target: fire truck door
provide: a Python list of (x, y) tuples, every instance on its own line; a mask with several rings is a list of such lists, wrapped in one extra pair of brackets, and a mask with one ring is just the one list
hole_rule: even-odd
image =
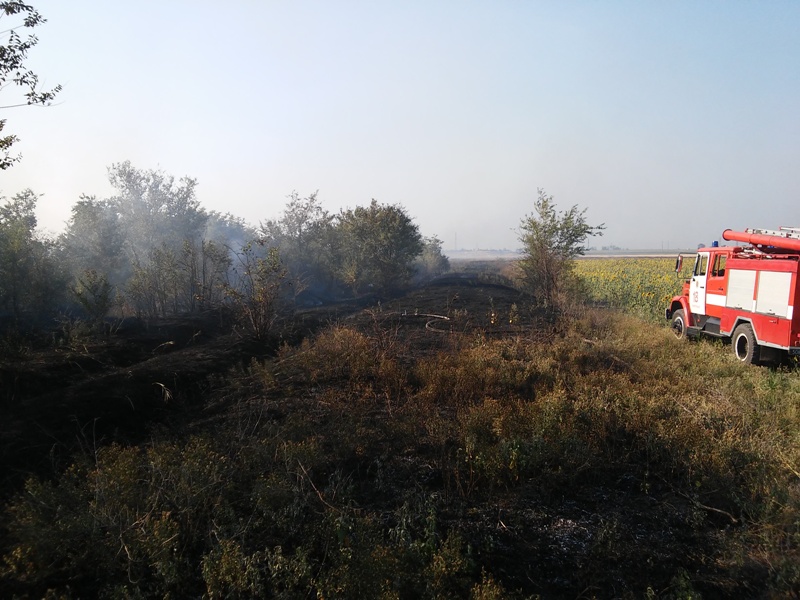
[(706, 291), (707, 273), (709, 262), (710, 252), (698, 252), (693, 275), (690, 282), (689, 295), (689, 301), (691, 312), (695, 315), (706, 315)]

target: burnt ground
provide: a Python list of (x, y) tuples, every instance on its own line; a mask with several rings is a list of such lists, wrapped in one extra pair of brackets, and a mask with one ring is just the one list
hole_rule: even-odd
[[(382, 301), (374, 297), (300, 310), (278, 328), (280, 333), (267, 341), (253, 340), (231, 328), (220, 314), (163, 319), (149, 324), (128, 321), (113, 325), (103, 334), (84, 334), (65, 341), (62, 330), (51, 330), (17, 342), (22, 348), (0, 353), (0, 459), (4, 496), (14, 492), (28, 474), (51, 475), (65, 465), (75, 451), (86, 451), (111, 442), (136, 443), (146, 439), (154, 425), (178, 425), (190, 422), (201, 409), (214, 376), (273, 353), (281, 343), (296, 343), (325, 326), (344, 319), (369, 327), (376, 311), (395, 312), (407, 332), (450, 330), (454, 324), (434, 317), (449, 309), (462, 310), (465, 317), (457, 321), (461, 329), (479, 327), (492, 329), (498, 333), (514, 328), (491, 324), (491, 307), (507, 316), (511, 305), (519, 300), (519, 293), (506, 286), (480, 283), (476, 275), (456, 274), (399, 298)], [(420, 348), (437, 344), (437, 335), (416, 335)]]
[(112, 441), (134, 443), (141, 440), (152, 424), (165, 421), (184, 413), (208, 376), (244, 359), (249, 354), (247, 344), (229, 333), (223, 334), (207, 319), (186, 318), (165, 320), (146, 327), (142, 324), (112, 330), (105, 335), (94, 334), (63, 340), (33, 340), (18, 355), (0, 362), (0, 433), (5, 490), (14, 489), (28, 473), (46, 474), (59, 470), (76, 450), (89, 450)]
[[(300, 310), (281, 329), (281, 336), (262, 343), (233, 332), (218, 316), (169, 319), (140, 328), (123, 328), (65, 345), (39, 344), (13, 359), (0, 359), (0, 436), (3, 500), (20, 488), (27, 475), (53, 476), (69, 463), (71, 455), (113, 442), (138, 443), (166, 428), (180, 431), (209, 418), (208, 393), (224, 374), (257, 358), (273, 355), (281, 343), (294, 344), (333, 322), (352, 323), (360, 328), (393, 326), (395, 335), (412, 345), (414, 354), (427, 354), (445, 346), (446, 332), (479, 330), (488, 335), (549, 335), (542, 316), (527, 311), (518, 291), (501, 284), (484, 282), (474, 274), (453, 274), (395, 299), (372, 299)], [(497, 490), (491, 501), (453, 503), (440, 517), (468, 541), (477, 556), (491, 562), (493, 572), (509, 589), (549, 597), (635, 597), (644, 593), (643, 581), (661, 582), (662, 593), (682, 583), (676, 572), (697, 581), (692, 571), (705, 564), (699, 587), (706, 597), (753, 594), (752, 583), (763, 576), (756, 572), (750, 582), (733, 582), (713, 559), (715, 537), (727, 525), (697, 514), (699, 509), (667, 485), (652, 480), (644, 493), (639, 472), (595, 474), (577, 487), (559, 489), (555, 483), (545, 493), (534, 485), (521, 484), (512, 490)], [(417, 478), (424, 489), (426, 476), (413, 457), (397, 457), (406, 478)], [(228, 408), (220, 403), (210, 410), (221, 414)]]

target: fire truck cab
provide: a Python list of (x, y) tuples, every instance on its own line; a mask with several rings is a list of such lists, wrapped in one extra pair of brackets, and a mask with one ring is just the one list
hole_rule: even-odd
[[(744, 242), (748, 246), (735, 246), (703, 248), (698, 251), (690, 279), (684, 282), (682, 294), (673, 298), (665, 312), (675, 334), (679, 338), (705, 335), (730, 341), (735, 355), (740, 361), (750, 364), (782, 361), (786, 356), (800, 356), (800, 309), (796, 314), (793, 306), (800, 306), (800, 287), (798, 283), (798, 266), (800, 262), (800, 228), (781, 228), (777, 230), (760, 230), (748, 229), (744, 232), (723, 231), (722, 238), (729, 241)], [(683, 257), (679, 257), (675, 271), (680, 271)]]

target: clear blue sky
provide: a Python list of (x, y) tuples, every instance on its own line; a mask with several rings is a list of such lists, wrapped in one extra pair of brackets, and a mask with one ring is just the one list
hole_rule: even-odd
[[(0, 174), (0, 194), (8, 197), (28, 186), (41, 195), (39, 225), (52, 232), (61, 230), (80, 194), (110, 196), (106, 167), (129, 159), (134, 166), (198, 179), (198, 198), (207, 209), (233, 213), (254, 224), (278, 216), (292, 190), (304, 195), (316, 191), (329, 211), (377, 201), (404, 205), (425, 235), (439, 235), (446, 248), (516, 248), (519, 220), (531, 210), (538, 187), (553, 195), (559, 207), (584, 206), (590, 223), (606, 222), (606, 235), (595, 242), (633, 248), (689, 247), (718, 238), (724, 228), (800, 226), (800, 2), (484, 1), (239, 1), (171, 0), (128, 2), (30, 0), (49, 22), (35, 30), (40, 40), (28, 62), (47, 86), (64, 85), (56, 107), (3, 109), (7, 132), (18, 135), (22, 163)], [(9, 104), (14, 92), (0, 90), (0, 104)]]

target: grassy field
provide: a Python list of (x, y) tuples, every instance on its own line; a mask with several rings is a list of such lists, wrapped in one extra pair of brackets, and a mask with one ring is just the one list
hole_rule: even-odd
[[(2, 585), (8, 596), (45, 597), (594, 598), (796, 597), (800, 590), (800, 381), (799, 372), (743, 366), (718, 344), (679, 342), (667, 328), (630, 313), (578, 306), (554, 323), (528, 307), (520, 294), (489, 277), (456, 279), (335, 319), (312, 335), (208, 379), (195, 398), (170, 390), (183, 418), (157, 426), (139, 444), (104, 441), (77, 451), (65, 469), (29, 478), (3, 512)], [(663, 261), (636, 264), (580, 262), (579, 273), (595, 273), (597, 301), (649, 311), (669, 292), (670, 261), (660, 288), (648, 289), (647, 272), (658, 282)], [(631, 293), (610, 291), (617, 281)]]

